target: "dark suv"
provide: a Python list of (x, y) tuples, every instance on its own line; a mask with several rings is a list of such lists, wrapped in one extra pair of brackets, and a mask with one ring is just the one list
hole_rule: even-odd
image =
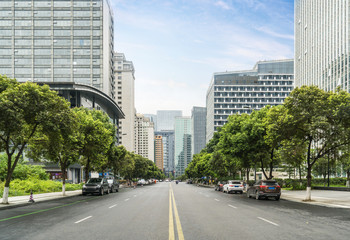
[(281, 195), (281, 188), (275, 180), (261, 180), (257, 182), (252, 186), (250, 186), (247, 190), (247, 197), (254, 197), (258, 200), (264, 198), (273, 197), (277, 200), (279, 200)]
[(93, 194), (96, 193), (102, 195), (105, 193), (109, 194), (110, 190), (110, 188), (106, 178), (90, 178), (83, 186), (82, 190), (82, 194), (85, 195), (89, 193)]

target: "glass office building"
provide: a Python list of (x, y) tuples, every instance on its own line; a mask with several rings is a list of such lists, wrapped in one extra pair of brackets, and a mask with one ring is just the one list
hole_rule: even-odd
[(329, 91), (333, 91), (339, 86), (346, 91), (350, 91), (349, 81), (350, 77), (350, 61), (349, 63), (350, 51), (349, 44), (350, 38), (349, 34), (350, 28), (349, 18), (350, 10), (350, 0), (296, 0), (295, 5), (295, 86), (310, 85), (315, 85), (324, 90)]
[(71, 82), (91, 86), (103, 92), (114, 100), (113, 54), (114, 32), (113, 13), (107, 0), (77, 0), (73, 1), (61, 0), (2, 0), (0, 4), (0, 56), (0, 73), (20, 81), (47, 82)]
[(163, 159), (164, 163), (163, 163), (165, 175), (169, 177), (170, 175), (170, 173), (174, 175), (174, 169), (175, 171), (174, 164), (174, 138), (174, 131), (158, 131), (154, 133), (157, 136), (162, 136), (163, 146)]
[(214, 73), (206, 97), (207, 118), (206, 129), (206, 142), (208, 142), (213, 136), (218, 127), (222, 127), (227, 121), (228, 116), (235, 114), (250, 113), (254, 110), (258, 110), (267, 105), (273, 106), (281, 104), (293, 89), (294, 79), (294, 60), (290, 59), (286, 60), (264, 61), (258, 61), (252, 70), (226, 72)]
[(192, 145), (192, 155), (194, 154), (198, 154), (206, 145), (206, 108), (204, 107), (194, 107), (193, 106), (191, 120), (192, 118), (192, 140), (193, 138)]
[(192, 148), (191, 150), (192, 144), (192, 127), (191, 118), (189, 117), (176, 117), (175, 120), (175, 151), (174, 155), (175, 165), (175, 175), (176, 177), (180, 176), (185, 173), (185, 170), (189, 162), (190, 163), (192, 159)]
[(156, 130), (158, 131), (169, 130), (174, 130), (174, 125), (176, 116), (177, 117), (182, 117), (182, 111), (180, 110), (158, 110), (157, 113), (157, 126)]

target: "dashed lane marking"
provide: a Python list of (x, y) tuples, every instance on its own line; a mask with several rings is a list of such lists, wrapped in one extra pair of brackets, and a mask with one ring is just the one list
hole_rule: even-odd
[(261, 217), (256, 217), (259, 219), (271, 224), (276, 226), (280, 226), (279, 225), (273, 222), (268, 220)]
[(76, 224), (86, 220), (92, 217), (93, 216), (89, 216), (87, 217), (75, 222)]
[(230, 207), (236, 209), (237, 207), (231, 205), (227, 205)]
[(213, 200), (218, 201), (219, 201), (221, 200), (215, 199)]
[(118, 205), (116, 204), (111, 206), (108, 208), (112, 208)]
[(127, 201), (131, 198), (128, 198), (123, 201)]

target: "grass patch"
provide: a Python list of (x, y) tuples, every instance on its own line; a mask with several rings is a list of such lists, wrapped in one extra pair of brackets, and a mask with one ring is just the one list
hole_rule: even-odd
[[(35, 194), (55, 192), (59, 192), (62, 191), (62, 183), (60, 182), (49, 180), (41, 180), (33, 178), (24, 180), (16, 179), (12, 181), (11, 180), (9, 191), (9, 197), (16, 196), (20, 196), (29, 195), (32, 189), (34, 195)], [(82, 184), (74, 184), (66, 183), (66, 191), (71, 191), (78, 190), (82, 189)], [(0, 182), (0, 195), (2, 198), (2, 195), (4, 187), (4, 182)]]

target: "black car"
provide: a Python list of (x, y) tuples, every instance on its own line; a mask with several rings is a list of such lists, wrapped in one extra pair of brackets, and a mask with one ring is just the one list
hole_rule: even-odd
[(257, 200), (272, 197), (276, 199), (277, 200), (279, 200), (281, 195), (281, 188), (277, 182), (278, 181), (272, 180), (260, 180), (253, 185), (248, 188), (247, 191), (247, 197), (251, 198), (252, 196), (256, 198)]
[(102, 195), (105, 193), (109, 194), (110, 190), (110, 188), (109, 186), (106, 178), (90, 178), (83, 186), (82, 190), (82, 194), (85, 195), (89, 193), (92, 194), (97, 194)]
[(118, 180), (114, 179), (107, 179), (107, 181), (109, 185), (110, 191), (111, 193), (116, 192), (120, 191), (119, 190), (119, 184)]

